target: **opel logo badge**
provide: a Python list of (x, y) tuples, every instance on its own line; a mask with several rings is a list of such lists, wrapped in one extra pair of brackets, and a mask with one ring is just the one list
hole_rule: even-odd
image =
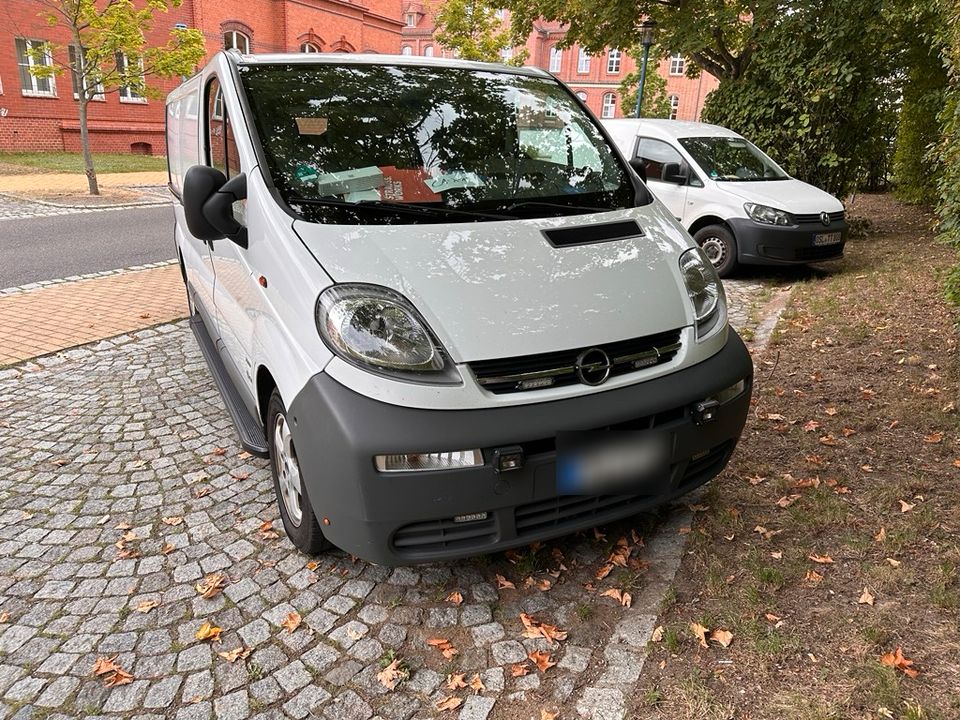
[(820, 220), (824, 226), (829, 226), (831, 221), (829, 214), (826, 212), (820, 212)]
[(603, 384), (610, 376), (612, 365), (609, 355), (604, 351), (598, 348), (591, 348), (581, 353), (576, 360), (575, 368), (578, 379), (585, 385), (596, 386)]

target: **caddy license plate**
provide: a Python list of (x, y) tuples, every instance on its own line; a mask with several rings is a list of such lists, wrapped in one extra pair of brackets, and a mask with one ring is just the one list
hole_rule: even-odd
[(830, 233), (816, 234), (814, 237), (814, 246), (826, 246), (836, 244), (842, 242), (842, 233), (838, 232), (834, 232)]
[(632, 490), (669, 477), (671, 437), (669, 433), (645, 431), (599, 431), (578, 433), (560, 433), (557, 437), (557, 453), (556, 474), (558, 494), (570, 495), (590, 495)]

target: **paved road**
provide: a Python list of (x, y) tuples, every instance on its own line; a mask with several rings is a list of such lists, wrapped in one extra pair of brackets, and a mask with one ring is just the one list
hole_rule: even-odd
[(76, 213), (0, 220), (0, 288), (17, 286), (33, 282), (156, 262), (173, 258), (173, 211), (170, 205)]

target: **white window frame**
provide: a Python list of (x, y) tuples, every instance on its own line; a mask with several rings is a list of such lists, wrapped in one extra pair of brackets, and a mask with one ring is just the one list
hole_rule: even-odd
[[(53, 63), (52, 56), (49, 51), (47, 41), (42, 40), (17, 37), (15, 40), (24, 42), (25, 54), (22, 58), (19, 52), (19, 46), (16, 47), (18, 68), (26, 67), (31, 86), (29, 89), (22, 86), (23, 77), (21, 80), (21, 95), (27, 97), (48, 97), (57, 98), (55, 76), (52, 75), (48, 78), (38, 78), (28, 71), (30, 67), (50, 67)], [(43, 56), (45, 63), (38, 63), (36, 58), (29, 52), (40, 47), (48, 47)], [(46, 80), (49, 84), (49, 90), (45, 91), (38, 88), (40, 80)]]
[(591, 56), (583, 48), (579, 48), (577, 67), (577, 72), (580, 74), (587, 74), (590, 72)]
[(406, 56), (413, 56), (413, 48), (408, 45), (404, 45), (401, 49), (401, 55)]
[[(250, 54), (250, 37), (242, 31), (237, 29), (224, 31), (222, 39), (224, 49), (236, 49), (243, 54)], [(243, 47), (238, 47), (238, 38), (242, 38), (243, 42)], [(227, 40), (228, 36), (230, 39), (230, 44), (228, 45)]]
[(607, 119), (614, 118), (616, 110), (616, 94), (612, 92), (603, 93), (602, 99), (601, 112), (601, 118)]
[(426, 45), (423, 49), (423, 57), (434, 57), (434, 49), (433, 45)]
[[(72, 44), (68, 46), (68, 57), (70, 64), (70, 71), (72, 78), (72, 87), (79, 86), (86, 90), (86, 78), (80, 79), (74, 71), (74, 64), (76, 61), (76, 55), (79, 51), (79, 46)], [(105, 102), (104, 90), (102, 83), (97, 83), (95, 94), (89, 99), (100, 102)], [(74, 90), (73, 97), (75, 100), (79, 100), (79, 93)]]
[(669, 120), (676, 120), (678, 116), (679, 102), (679, 96), (675, 94), (669, 96), (670, 110)]
[(685, 71), (685, 57), (680, 53), (670, 56), (669, 74), (672, 76), (676, 76), (683, 75)]
[(513, 58), (513, 47), (505, 47), (500, 50), (500, 57), (502, 62), (506, 63)]
[(562, 66), (563, 50), (555, 45), (549, 49), (549, 71), (553, 73), (560, 73)]
[(582, 91), (579, 91), (575, 93), (576, 97), (586, 104), (588, 97), (587, 93)]
[[(147, 98), (131, 88), (127, 86), (121, 86), (118, 90), (118, 95), (120, 103), (147, 104)], [(122, 72), (126, 74), (129, 66), (129, 60), (126, 55), (118, 52), (117, 57), (118, 70), (122, 64)], [(141, 57), (138, 61), (142, 77), (143, 63)]]
[(611, 49), (608, 51), (607, 64), (607, 74), (617, 74), (621, 72), (622, 62), (622, 52), (618, 49)]
[(417, 17), (416, 13), (408, 12), (405, 17), (405, 23), (406, 27), (415, 27), (417, 23)]
[(307, 41), (300, 44), (300, 52), (308, 54), (313, 53), (320, 53), (321, 51), (317, 45), (312, 42)]

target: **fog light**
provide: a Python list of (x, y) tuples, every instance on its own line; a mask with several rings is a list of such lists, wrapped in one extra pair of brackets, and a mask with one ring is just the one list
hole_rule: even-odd
[(378, 455), (374, 457), (377, 470), (381, 472), (416, 472), (433, 471), (483, 466), (483, 458), (480, 449), (470, 450), (443, 452)]
[(715, 394), (713, 397), (719, 404), (722, 404), (737, 397), (745, 390), (746, 384), (746, 380), (742, 379), (730, 387), (729, 387)]

